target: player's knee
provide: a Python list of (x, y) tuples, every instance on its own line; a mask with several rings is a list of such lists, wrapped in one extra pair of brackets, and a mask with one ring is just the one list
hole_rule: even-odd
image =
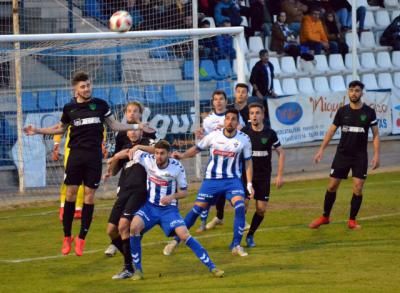
[(118, 235), (118, 231), (116, 226), (112, 224), (109, 224), (107, 227), (107, 233), (111, 238), (115, 238), (116, 235)]
[(177, 235), (181, 241), (185, 241), (191, 236), (188, 230), (184, 231), (180, 233)]
[(266, 211), (266, 207), (257, 207), (256, 210), (256, 214), (260, 216), (264, 216), (264, 215)]
[(122, 219), (119, 221), (118, 230), (118, 231), (120, 235), (124, 234), (129, 233), (129, 224), (130, 224), (128, 219)]

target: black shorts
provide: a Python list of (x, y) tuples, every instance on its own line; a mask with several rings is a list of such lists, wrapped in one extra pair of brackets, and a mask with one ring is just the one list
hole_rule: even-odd
[(147, 198), (146, 193), (145, 187), (143, 190), (119, 190), (117, 199), (115, 202), (110, 214), (108, 222), (117, 226), (121, 217), (131, 220), (135, 212), (139, 210), (139, 208), (145, 204)]
[(65, 173), (65, 177), (64, 182), (67, 185), (75, 185), (79, 186), (83, 182), (85, 186), (93, 189), (97, 189), (100, 183), (102, 172), (102, 154), (101, 149), (96, 150), (71, 149), (67, 162)]
[(345, 155), (340, 153), (336, 153), (331, 168), (330, 177), (341, 179), (347, 179), (350, 168), (352, 171), (352, 177), (363, 179), (366, 179), (367, 175), (368, 163), (368, 158), (367, 154), (363, 154), (355, 156)]
[[(254, 192), (254, 199), (256, 200), (269, 202), (270, 192), (270, 187), (271, 175), (267, 175), (264, 180), (254, 180), (252, 181)], [(249, 199), (249, 194), (245, 185), (246, 198)], [(247, 185), (245, 182), (243, 183)]]

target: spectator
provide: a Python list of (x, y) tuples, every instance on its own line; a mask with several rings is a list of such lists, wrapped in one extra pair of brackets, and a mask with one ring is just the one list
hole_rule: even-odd
[[(352, 7), (347, 0), (330, 0), (330, 4), (332, 8), (335, 12), (336, 16), (340, 23), (342, 32), (346, 32), (351, 30), (352, 24)], [(364, 27), (366, 12), (366, 6), (359, 6), (356, 11), (356, 18), (359, 25), (359, 32), (365, 31)]]
[(384, 46), (392, 46), (394, 51), (399, 51), (400, 49), (400, 16), (397, 16), (392, 22), (384, 31), (381, 37), (380, 38), (380, 44)]
[(270, 47), (272, 51), (276, 51), (279, 54), (285, 53), (288, 55), (293, 56), (297, 61), (297, 58), (300, 54), (300, 47), (292, 30), (291, 31), (286, 22), (286, 13), (282, 11), (278, 16), (277, 21), (273, 24), (272, 28), (271, 45)]
[(287, 17), (287, 23), (289, 24), (289, 28), (297, 35), (299, 34), (301, 26), (301, 23), (304, 15), (307, 11), (308, 7), (299, 1), (297, 0), (283, 0), (281, 3), (281, 11), (285, 12)]
[(264, 49), (259, 52), (259, 56), (260, 60), (255, 64), (251, 71), (250, 82), (253, 87), (252, 95), (262, 99), (266, 97), (277, 97), (273, 89), (274, 69), (273, 64), (269, 60), (269, 54), (267, 50)]
[[(198, 45), (199, 43), (199, 55), (200, 59), (215, 59), (215, 54), (217, 50), (215, 43), (215, 39), (212, 37), (207, 37), (209, 38), (204, 38), (199, 40)], [(210, 22), (207, 20), (203, 20), (200, 24), (200, 28), (210, 28)]]
[(258, 31), (263, 33), (263, 35), (266, 35), (265, 19), (266, 18), (265, 11), (265, 4), (263, 0), (250, 0), (250, 21), (251, 27), (254, 32)]
[(340, 32), (336, 22), (335, 13), (332, 11), (328, 11), (325, 13), (324, 20), (324, 24), (326, 32), (329, 42), (336, 42), (338, 45), (338, 49), (339, 53), (343, 55), (343, 58), (349, 51), (349, 49), (347, 44), (346, 44), (342, 34)]
[(232, 2), (232, 0), (221, 0), (215, 5), (214, 14), (214, 18), (217, 26), (222, 26), (224, 22), (224, 21), (228, 21), (234, 26), (238, 26), (242, 23), (242, 18), (240, 14), (240, 7), (239, 7)]
[[(223, 35), (218, 35), (216, 38), (216, 58), (219, 59), (227, 59), (232, 60), (236, 57), (236, 53), (234, 48), (233, 45), (233, 38), (231, 35), (225, 34), (221, 34)], [(230, 21), (226, 19), (223, 23), (224, 28), (225, 27), (230, 27), (231, 25)]]
[(312, 50), (314, 54), (321, 54), (323, 48), (325, 52), (334, 53), (338, 53), (338, 46), (336, 42), (329, 42), (329, 41), (322, 23), (320, 19), (320, 12), (318, 8), (313, 8), (310, 14), (304, 16), (301, 27), (300, 40), (301, 45), (307, 47)]

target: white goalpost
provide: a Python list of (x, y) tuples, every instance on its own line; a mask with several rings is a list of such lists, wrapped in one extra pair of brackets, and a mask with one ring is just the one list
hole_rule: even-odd
[[(0, 120), (4, 125), (0, 137), (0, 142), (3, 146), (0, 155), (0, 172), (13, 172), (19, 168), (19, 175), (15, 187), (22, 192), (40, 192), (44, 190), (55, 192), (62, 181), (63, 175), (62, 159), (56, 162), (51, 159), (53, 144), (52, 137), (28, 137), (21, 134), (21, 129), (29, 123), (43, 128), (59, 121), (63, 105), (72, 98), (70, 80), (73, 73), (80, 70), (88, 72), (93, 82), (93, 96), (104, 99), (110, 104), (117, 119), (123, 119), (123, 107), (130, 101), (137, 100), (145, 105), (143, 121), (148, 123), (157, 130), (157, 138), (166, 139), (171, 143), (174, 149), (183, 150), (194, 144), (194, 130), (199, 127), (201, 114), (210, 110), (210, 98), (213, 91), (221, 86), (232, 89), (235, 82), (246, 82), (245, 71), (245, 57), (240, 45), (244, 40), (243, 27), (229, 27), (223, 28), (134, 31), (123, 33), (106, 32), (86, 33), (1, 35), (0, 40), (0, 64), (9, 64), (9, 87), (0, 89), (0, 102), (3, 106), (0, 115)], [(197, 41), (215, 37), (220, 35), (230, 35), (234, 41), (236, 53), (236, 61), (226, 60), (230, 66), (237, 64), (232, 73), (224, 74), (218, 72), (217, 60), (213, 60), (214, 72), (199, 60)], [(201, 163), (198, 159), (186, 163), (189, 178), (195, 178), (200, 175)], [(112, 154), (114, 145), (114, 133), (108, 131), (106, 143), (108, 151)]]

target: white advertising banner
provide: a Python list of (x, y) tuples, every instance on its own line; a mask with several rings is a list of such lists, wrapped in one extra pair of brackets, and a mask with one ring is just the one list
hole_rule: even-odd
[[(318, 94), (314, 96), (299, 95), (274, 99), (268, 99), (269, 114), (272, 128), (277, 132), (282, 144), (291, 144), (321, 140), (332, 123), (337, 110), (342, 106), (348, 103), (348, 99), (345, 92), (333, 92), (335, 93)], [(376, 110), (380, 135), (389, 135), (392, 131), (392, 123), (390, 101), (391, 91), (367, 91), (363, 97), (363, 101)], [(333, 139), (339, 138), (340, 134), (338, 130)]]
[(395, 134), (400, 134), (400, 92), (397, 88), (396, 91), (392, 96), (391, 98), (392, 114), (392, 133)]

